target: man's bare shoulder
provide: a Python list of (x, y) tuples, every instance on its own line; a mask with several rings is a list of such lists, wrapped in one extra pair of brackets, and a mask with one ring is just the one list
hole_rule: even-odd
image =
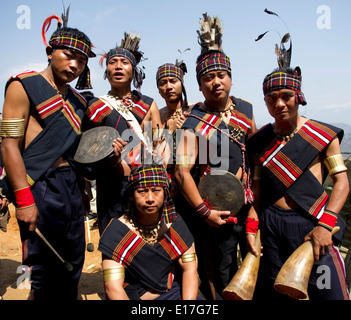
[(12, 117), (11, 113), (17, 110), (25, 109), (29, 108), (30, 103), (26, 92), (23, 86), (20, 81), (12, 81), (8, 86), (6, 92), (3, 110), (4, 116), (5, 117)]

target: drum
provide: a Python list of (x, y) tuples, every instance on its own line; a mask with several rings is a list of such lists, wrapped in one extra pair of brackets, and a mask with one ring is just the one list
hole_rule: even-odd
[(212, 209), (220, 211), (231, 211), (231, 216), (235, 216), (241, 209), (245, 202), (245, 194), (243, 186), (240, 180), (233, 174), (229, 172), (220, 170), (213, 170), (209, 174), (204, 176), (200, 181), (198, 188), (199, 192), (201, 196), (209, 205)]
[(114, 128), (107, 126), (101, 126), (89, 130), (83, 133), (80, 140), (77, 150), (73, 159), (77, 162), (81, 164), (90, 165), (95, 164), (111, 155), (113, 153), (113, 149), (112, 142), (120, 136), (118, 132)]

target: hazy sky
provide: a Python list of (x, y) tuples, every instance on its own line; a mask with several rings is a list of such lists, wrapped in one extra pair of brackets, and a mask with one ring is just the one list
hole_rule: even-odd
[[(200, 52), (196, 33), (202, 13), (219, 16), (224, 27), (223, 50), (231, 59), (233, 78), (232, 94), (251, 102), (254, 106), (255, 121), (260, 125), (272, 121), (264, 104), (261, 86), (263, 78), (277, 66), (274, 45), (280, 41), (278, 32), (282, 35), (289, 31), (293, 42), (292, 66), (300, 66), (302, 70), (303, 82), (302, 88), (308, 103), (306, 107), (301, 107), (301, 115), (326, 122), (341, 122), (350, 124), (351, 106), (351, 37), (350, 0), (297, 0), (293, 1), (273, 0), (249, 0), (245, 1), (183, 0), (172, 1), (158, 0), (138, 0), (130, 1), (108, 0), (67, 0), (63, 2), (67, 6), (71, 3), (69, 26), (78, 28), (86, 33), (94, 43), (96, 54), (102, 54), (121, 42), (124, 31), (139, 33), (141, 38), (140, 48), (146, 59), (141, 65), (145, 67), (146, 78), (141, 90), (145, 94), (154, 98), (159, 107), (163, 107), (165, 102), (160, 98), (155, 81), (155, 74), (159, 65), (168, 62), (174, 63), (176, 59), (184, 59), (189, 71), (185, 76), (185, 84), (189, 102), (197, 102), (202, 100), (202, 95), (198, 88), (195, 75), (195, 61)], [(40, 72), (47, 64), (44, 45), (41, 39), (41, 30), (44, 20), (52, 14), (61, 15), (63, 6), (61, 0), (16, 0), (8, 1), (0, 0), (1, 5), (0, 16), (2, 50), (0, 54), (0, 86), (3, 91), (8, 77), (30, 68)], [(95, 96), (105, 94), (109, 88), (108, 82), (103, 79), (104, 69), (99, 66), (99, 57), (89, 60)], [(275, 12), (285, 21), (286, 25), (278, 18), (264, 13), (265, 8)], [(277, 30), (266, 35), (262, 40), (255, 42), (256, 36), (268, 30)], [(56, 21), (47, 34), (48, 39), (56, 27)], [(0, 96), (1, 111), (4, 99), (2, 92)], [(178, 50), (183, 51), (187, 48), (191, 49), (180, 56)]]

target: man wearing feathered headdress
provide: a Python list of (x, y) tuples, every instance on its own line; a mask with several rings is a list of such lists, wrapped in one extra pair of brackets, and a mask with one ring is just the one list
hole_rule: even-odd
[[(280, 47), (276, 46), (279, 68), (265, 77), (262, 85), (264, 97), (269, 113), (275, 120), (273, 124), (267, 124), (248, 140), (248, 151), (252, 155), (255, 173), (253, 187), (255, 201), (248, 214), (247, 229), (247, 238), (252, 252), (257, 255), (253, 247), (254, 237), (260, 227), (263, 246), (263, 255), (261, 259), (256, 294), (257, 299), (276, 300), (286, 298), (273, 289), (275, 279), (286, 260), (304, 241), (311, 240), (315, 263), (309, 279), (308, 292), (309, 299), (350, 300), (345, 279), (345, 272), (340, 254), (332, 242), (341, 244), (344, 233), (344, 223), (339, 214), (349, 193), (349, 184), (343, 159), (340, 153), (340, 143), (343, 136), (343, 130), (325, 123), (303, 117), (299, 113), (299, 105), (307, 105), (305, 97), (301, 90), (302, 80), (300, 67), (291, 68), (291, 39), (289, 51), (283, 45), (291, 38), (288, 33), (282, 38)], [(328, 288), (317, 284), (321, 275), (318, 271), (319, 265), (329, 268)], [(328, 172), (335, 185), (329, 197), (323, 187), (323, 182)], [(337, 224), (341, 228), (332, 239), (332, 230)], [(265, 10), (265, 12), (279, 17), (275, 12)], [(301, 271), (291, 278), (302, 276)], [(289, 292), (291, 296), (296, 298), (299, 296)]]
[[(44, 23), (42, 33), (49, 64), (42, 72), (28, 71), (12, 76), (6, 84), (3, 117), (0, 134), (3, 139), (2, 146), (2, 158), (5, 166), (7, 183), (9, 194), (16, 208), (16, 217), (19, 223), (23, 248), (23, 265), (31, 266), (31, 298), (36, 299), (71, 300), (77, 299), (77, 288), (84, 261), (85, 241), (84, 216), (82, 198), (75, 171), (72, 165), (72, 152), (75, 146), (86, 107), (86, 100), (68, 84), (78, 77), (77, 89), (91, 88), (88, 65), (88, 59), (95, 56), (90, 40), (82, 31), (65, 26), (69, 10), (62, 20), (57, 16), (51, 16)], [(58, 19), (58, 27), (47, 44), (45, 37), (52, 19)], [(36, 233), (40, 232), (68, 264), (63, 264)], [(5, 193), (5, 185), (1, 189)]]
[[(154, 99), (143, 94), (139, 91), (144, 80), (144, 71), (138, 66), (144, 54), (139, 50), (140, 36), (125, 33), (120, 45), (108, 51), (100, 60), (101, 65), (105, 62), (104, 78), (108, 80), (110, 87), (109, 93), (98, 98), (94, 98), (89, 101), (88, 116), (95, 126), (109, 126), (114, 128), (120, 133), (120, 138), (114, 142), (115, 151), (124, 147), (129, 151), (122, 161), (116, 156), (103, 165), (99, 165), (96, 169), (97, 199), (97, 206), (99, 229), (101, 234), (111, 219), (120, 216), (123, 212), (122, 197), (127, 185), (127, 180), (132, 167), (146, 161), (144, 156), (150, 156), (153, 150), (152, 139), (152, 130), (156, 136), (158, 130), (162, 127), (159, 111)], [(150, 135), (144, 134), (145, 129), (150, 129)], [(132, 83), (137, 90), (132, 90)]]
[[(235, 175), (240, 179), (245, 187), (247, 202), (251, 201), (249, 181), (245, 152), (245, 145), (248, 135), (255, 131), (255, 123), (251, 104), (243, 100), (230, 95), (232, 83), (230, 59), (221, 49), (222, 45), (222, 27), (218, 18), (204, 14), (200, 22), (199, 41), (202, 50), (197, 60), (196, 73), (200, 90), (204, 94), (205, 101), (194, 106), (183, 125), (184, 134), (178, 147), (175, 176), (185, 198), (192, 207), (192, 212), (182, 212), (195, 236), (195, 242), (199, 247), (199, 272), (201, 279), (202, 291), (208, 299), (222, 299), (222, 291), (231, 279), (237, 267), (237, 247), (239, 239), (243, 237), (243, 224), (246, 217), (245, 208), (237, 215), (238, 223), (234, 225), (225, 221), (235, 221), (229, 218), (231, 213), (227, 211), (220, 211), (212, 209), (202, 198), (197, 187), (197, 183), (203, 174), (218, 169), (222, 169)], [(212, 287), (211, 294), (205, 291), (204, 286), (209, 283)], [(200, 252), (206, 252), (205, 256), (201, 256)]]

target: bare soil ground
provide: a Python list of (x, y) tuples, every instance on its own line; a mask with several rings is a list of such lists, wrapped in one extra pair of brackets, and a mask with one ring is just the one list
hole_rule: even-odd
[[(21, 270), (21, 262), (22, 256), (21, 243), (18, 225), (14, 212), (14, 207), (10, 205), (11, 216), (6, 233), (0, 231), (0, 295), (3, 300), (29, 300), (29, 286), (24, 277), (25, 272)], [(79, 300), (105, 300), (103, 284), (103, 279), (101, 267), (101, 253), (97, 250), (99, 238), (99, 233), (97, 228), (93, 227), (95, 219), (89, 221), (90, 229), (91, 241), (94, 245), (94, 252), (85, 251), (85, 261), (82, 274), (79, 285)], [(85, 241), (89, 242), (87, 236)], [(25, 281), (20, 282), (21, 278)]]

